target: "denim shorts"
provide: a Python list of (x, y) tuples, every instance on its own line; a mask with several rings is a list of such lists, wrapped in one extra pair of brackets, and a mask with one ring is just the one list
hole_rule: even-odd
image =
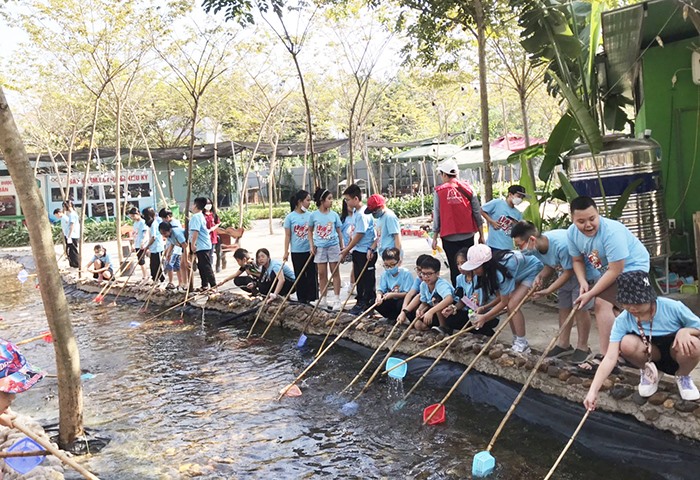
[[(558, 309), (570, 309), (574, 307), (574, 302), (580, 295), (580, 285), (576, 276), (572, 275), (570, 279), (558, 290), (557, 295)], [(587, 304), (583, 306), (582, 310), (590, 310), (594, 307), (595, 298), (592, 298)]]
[(314, 259), (314, 263), (319, 264), (332, 263), (336, 263), (340, 261), (340, 248), (338, 244), (327, 247), (316, 247), (316, 253)]
[(166, 263), (165, 267), (165, 271), (167, 272), (180, 270), (180, 265), (181, 255), (172, 254), (169, 262)]

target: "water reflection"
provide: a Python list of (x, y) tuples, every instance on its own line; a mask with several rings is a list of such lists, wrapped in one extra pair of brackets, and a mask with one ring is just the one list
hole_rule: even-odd
[[(342, 347), (334, 348), (300, 385), (305, 395), (276, 402), (277, 392), (304, 368), (318, 346), (318, 339), (309, 339), (307, 350), (296, 350), (297, 333), (272, 331), (269, 340), (250, 343), (243, 341), (249, 325), (233, 325), (214, 331), (202, 325), (202, 312), (198, 308), (179, 325), (177, 312), (140, 328), (129, 328), (131, 321), (143, 321), (146, 316), (137, 314), (140, 304), (125, 302), (115, 308), (91, 303), (88, 295), (71, 302), (72, 318), (81, 353), (82, 367), (96, 376), (84, 383), (85, 423), (113, 439), (107, 448), (87, 461), (87, 466), (105, 479), (157, 479), (196, 475), (206, 478), (405, 478), (428, 479), (469, 478), (473, 454), (484, 448), (502, 415), (494, 410), (455, 399), (448, 404), (448, 422), (438, 427), (421, 427), (422, 408), (442, 397), (445, 392), (426, 381), (401, 409), (394, 406), (404, 393), (402, 382), (378, 383), (359, 399), (357, 415), (345, 416), (340, 409), (358, 390), (341, 397), (337, 394), (361, 368), (366, 358)], [(495, 479), (541, 479), (558, 454), (563, 443), (514, 419), (494, 452), (499, 464)], [(30, 337), (47, 327), (37, 291), (25, 287), (20, 296), (23, 303), (4, 309), (4, 336), (14, 340)], [(561, 468), (561, 479), (654, 477), (616, 465), (596, 461), (575, 448)], [(18, 397), (17, 409), (44, 420), (57, 421), (56, 379), (46, 379), (36, 388)], [(52, 346), (36, 342), (23, 348), (29, 359), (54, 373)]]

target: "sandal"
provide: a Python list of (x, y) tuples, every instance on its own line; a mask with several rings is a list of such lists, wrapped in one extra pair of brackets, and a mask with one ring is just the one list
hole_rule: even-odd
[(561, 358), (570, 355), (574, 353), (574, 349), (570, 346), (567, 348), (563, 348), (558, 345), (549, 351), (545, 358)]
[(590, 348), (586, 349), (588, 350), (575, 349), (569, 360), (570, 363), (577, 365), (588, 361), (592, 357), (592, 352)]
[(168, 283), (165, 288), (168, 290), (171, 290), (176, 288), (174, 284), (172, 283)]
[[(600, 354), (596, 354), (593, 358), (580, 363), (581, 364), (576, 365), (576, 372), (578, 376), (590, 378), (594, 377), (601, 362), (604, 357)], [(621, 373), (620, 367), (615, 366), (611, 372), (611, 374), (617, 374)]]

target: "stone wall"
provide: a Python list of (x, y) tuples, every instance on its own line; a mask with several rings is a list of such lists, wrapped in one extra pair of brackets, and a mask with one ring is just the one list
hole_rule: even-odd
[[(57, 458), (51, 455), (47, 455), (41, 464), (36, 467), (28, 473), (24, 475), (19, 474), (2, 460), (0, 469), (3, 480), (29, 479), (36, 480), (60, 480), (64, 478), (62, 462)], [(18, 441), (26, 437), (22, 432), (2, 426), (0, 426), (0, 451), (5, 451)], [(29, 417), (22, 415), (18, 415), (16, 420), (27, 427), (38, 436), (48, 439), (41, 425)]]
[[(645, 424), (696, 440), (700, 440), (700, 403), (681, 400), (673, 379), (662, 381), (658, 392), (649, 399), (640, 397), (637, 392), (638, 370), (624, 369), (621, 374), (611, 376), (605, 381), (598, 399), (598, 409), (606, 411), (630, 415)], [(577, 376), (574, 368), (562, 361), (557, 359), (544, 362), (531, 384), (531, 388), (578, 403), (582, 402), (591, 383), (591, 379)], [(523, 355), (510, 352), (507, 346), (495, 341), (487, 353), (478, 360), (474, 368), (482, 373), (499, 377), (522, 384), (527, 378), (538, 359), (538, 354)], [(208, 297), (194, 297), (193, 304), (231, 315), (253, 308), (259, 301), (239, 293), (224, 292)], [(344, 338), (373, 349), (377, 348), (389, 331), (391, 326), (373, 319), (363, 319), (346, 333)], [(443, 359), (468, 366), (487, 341), (486, 337), (468, 333), (456, 341)], [(283, 308), (275, 323), (284, 328), (301, 331), (313, 308), (307, 305), (289, 304)], [(445, 336), (429, 331), (411, 333), (398, 347), (397, 352), (412, 355)], [(336, 315), (325, 311), (317, 311), (306, 330), (307, 334), (324, 336)], [(184, 300), (184, 294), (157, 290), (151, 297), (152, 304), (170, 307)], [(77, 280), (71, 277), (65, 277), (66, 282), (73, 284), (80, 290), (88, 292), (98, 292), (100, 288), (92, 279)], [(122, 294), (141, 300), (146, 300), (150, 287), (134, 286), (127, 287)], [(354, 318), (346, 313), (341, 315), (333, 333), (338, 332)], [(265, 324), (271, 320), (279, 304), (275, 303), (259, 320)], [(440, 354), (442, 346), (423, 354), (427, 357), (434, 358)], [(404, 329), (400, 328), (384, 348), (389, 349)], [(265, 327), (257, 326), (255, 333), (260, 335)], [(112, 302), (112, 298), (107, 298), (104, 303)]]

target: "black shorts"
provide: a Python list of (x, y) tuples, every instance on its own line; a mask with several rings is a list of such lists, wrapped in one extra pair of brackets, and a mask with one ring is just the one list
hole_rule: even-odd
[[(675, 375), (679, 367), (678, 363), (675, 361), (671, 355), (671, 349), (677, 335), (674, 333), (669, 335), (659, 336), (652, 336), (652, 344), (658, 348), (660, 353), (660, 359), (653, 361), (658, 370), (671, 375)], [(641, 338), (638, 333), (634, 333), (637, 337)]]
[[(446, 318), (447, 325), (454, 330), (461, 330), (465, 325), (470, 324), (467, 309), (463, 308), (452, 315)], [(486, 322), (483, 327), (478, 330), (474, 329), (471, 333), (484, 335), (489, 337), (494, 335), (496, 328), (501, 320), (498, 317)]]
[(135, 249), (138, 261), (138, 265), (145, 265), (145, 259), (146, 249), (142, 249), (139, 248)]
[[(107, 270), (109, 272), (111, 277), (115, 276), (114, 275), (114, 273), (111, 267)], [(98, 279), (100, 274), (96, 273), (93, 273), (93, 277), (94, 279)]]

